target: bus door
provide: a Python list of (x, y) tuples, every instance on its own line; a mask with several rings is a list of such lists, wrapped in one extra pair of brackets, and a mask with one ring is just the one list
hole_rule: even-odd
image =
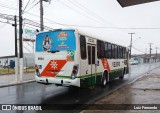
[(96, 51), (95, 47), (96, 49), (95, 45), (89, 44), (87, 44), (88, 56), (88, 73), (90, 77), (88, 78), (90, 78), (89, 83), (90, 81), (90, 85), (94, 85), (96, 82), (96, 75), (95, 77), (96, 73), (96, 64), (95, 66), (96, 60), (96, 53), (95, 55)]

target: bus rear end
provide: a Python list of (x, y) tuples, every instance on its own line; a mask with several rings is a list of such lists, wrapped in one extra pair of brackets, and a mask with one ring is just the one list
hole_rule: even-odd
[[(70, 86), (75, 86), (80, 87), (80, 81), (78, 77), (79, 75), (79, 68), (78, 53), (76, 50), (77, 46), (76, 42), (77, 39), (74, 30), (56, 30), (58, 31), (53, 31), (40, 33), (37, 35), (36, 42), (35, 64), (36, 68), (36, 73), (35, 77), (37, 82), (40, 83), (48, 84), (52, 83), (57, 85)], [(75, 58), (76, 56), (76, 60)]]

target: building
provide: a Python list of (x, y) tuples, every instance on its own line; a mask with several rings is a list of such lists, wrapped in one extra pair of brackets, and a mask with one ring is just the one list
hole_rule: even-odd
[[(32, 67), (35, 66), (35, 56), (34, 58), (35, 54), (33, 53), (24, 53), (23, 60), (24, 60), (23, 64), (24, 68), (28, 67)], [(0, 58), (0, 67), (3, 68), (7, 67), (14, 68), (15, 66), (15, 57), (10, 57), (12, 58), (9, 57), (7, 58)]]
[(160, 54), (151, 54), (151, 56), (150, 58), (150, 54), (140, 54), (136, 55), (132, 55), (131, 58), (137, 59), (139, 63), (147, 63), (160, 62)]

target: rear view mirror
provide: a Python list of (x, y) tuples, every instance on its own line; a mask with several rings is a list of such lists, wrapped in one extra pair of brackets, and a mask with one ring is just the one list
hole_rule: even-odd
[(96, 65), (97, 66), (99, 66), (99, 60), (97, 60)]

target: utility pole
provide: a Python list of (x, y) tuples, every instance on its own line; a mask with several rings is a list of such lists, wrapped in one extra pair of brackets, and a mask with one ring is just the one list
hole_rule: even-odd
[(14, 24), (11, 25), (14, 26), (15, 30), (15, 57), (19, 56), (18, 55), (17, 48), (17, 16), (14, 16)]
[(43, 1), (48, 2), (49, 2), (50, 5), (51, 0), (40, 0), (40, 31), (44, 31), (44, 26), (43, 17), (44, 13), (43, 6)]
[(147, 63), (147, 54), (146, 56), (147, 52), (147, 48), (145, 48), (145, 63)]
[(156, 57), (155, 62), (157, 62), (157, 51), (158, 47), (155, 47), (156, 51)]
[(14, 16), (14, 21), (15, 23), (11, 25), (15, 27), (15, 80), (17, 83), (18, 77), (18, 55), (17, 42), (17, 18), (18, 17)]
[(43, 31), (44, 30), (43, 19), (43, 0), (40, 0), (40, 31)]
[(131, 55), (132, 43), (132, 35), (136, 33), (127, 33), (131, 35), (130, 48), (130, 57), (131, 59)]
[(19, 0), (19, 54), (20, 60), (19, 58), (20, 62), (20, 81), (22, 81), (23, 71), (23, 44), (22, 31), (23, 33), (22, 26), (22, 20), (23, 22), (22, 17), (22, 0)]
[(150, 49), (150, 63), (151, 61), (151, 55), (152, 47), (151, 47), (153, 43), (148, 43), (150, 47), (149, 51)]

